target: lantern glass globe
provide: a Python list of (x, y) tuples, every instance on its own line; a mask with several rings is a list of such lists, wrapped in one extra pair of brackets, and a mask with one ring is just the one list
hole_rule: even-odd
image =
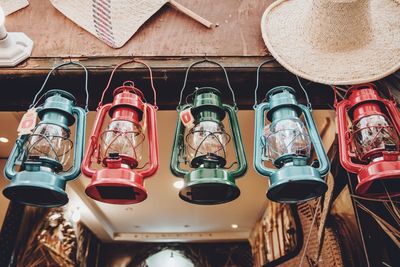
[(133, 165), (137, 165), (137, 162), (141, 160), (142, 156), (143, 143), (146, 136), (143, 134), (140, 126), (130, 121), (122, 120), (115, 120), (110, 123), (107, 130), (102, 134), (103, 146), (102, 150), (104, 154), (102, 158), (108, 158), (111, 154), (115, 153), (123, 157), (123, 161), (130, 166)]
[(223, 124), (213, 121), (202, 121), (195, 125), (190, 131), (186, 137), (186, 140), (188, 145), (187, 156), (190, 161), (196, 158), (204, 156), (208, 156), (218, 158), (226, 158), (226, 145), (230, 142), (230, 137), (225, 131)]
[(371, 159), (381, 156), (383, 150), (385, 150), (385, 146), (388, 145), (398, 146), (399, 138), (396, 131), (392, 125), (388, 122), (384, 116), (380, 115), (371, 115), (361, 118), (354, 126), (354, 131), (355, 133), (354, 138), (356, 149), (357, 154), (362, 160)]
[(45, 161), (50, 164), (52, 162), (56, 163), (63, 165), (63, 170), (67, 170), (70, 168), (70, 164), (71, 152), (73, 152), (73, 142), (69, 138), (69, 133), (63, 128), (54, 124), (43, 123), (38, 125), (35, 129), (33, 134), (29, 138), (26, 144), (28, 153), (28, 158), (37, 161)]
[(264, 129), (264, 133), (266, 140), (268, 144), (267, 157), (274, 161), (280, 157), (286, 155), (294, 155), (301, 154), (302, 156), (309, 157), (311, 148), (311, 141), (308, 132), (305, 127), (303, 123), (300, 119), (296, 118), (292, 118), (288, 119), (283, 119), (266, 126)]

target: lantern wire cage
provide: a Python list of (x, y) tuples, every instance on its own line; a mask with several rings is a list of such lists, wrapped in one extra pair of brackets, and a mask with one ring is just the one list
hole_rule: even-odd
[(141, 146), (144, 144), (145, 136), (142, 132), (142, 128), (140, 125), (134, 124), (134, 130), (130, 130), (126, 131), (122, 129), (112, 129), (103, 131), (101, 135), (101, 143), (104, 144), (103, 149), (99, 145), (99, 149), (103, 151), (100, 153), (101, 157), (97, 162), (102, 162), (105, 167), (106, 165), (106, 159), (112, 157), (112, 154), (116, 151), (124, 151), (126, 152), (131, 151), (131, 153), (123, 153), (118, 155), (124, 163), (128, 163), (131, 168), (135, 168), (138, 166), (138, 162), (141, 158)]
[[(294, 128), (287, 128), (274, 131), (271, 131), (269, 126), (265, 126), (264, 134), (261, 138), (264, 154), (263, 160), (267, 160), (274, 161), (281, 157), (285, 157), (293, 155), (300, 156), (309, 156), (311, 151), (311, 142), (309, 134), (304, 130), (303, 132), (298, 129)], [(266, 144), (279, 144), (279, 146), (269, 146)]]
[(363, 119), (371, 119), (365, 122), (364, 123), (360, 121), (353, 126), (351, 132), (351, 140), (353, 141), (354, 145), (355, 152), (359, 157), (362, 161), (367, 161), (372, 160), (376, 157), (379, 157), (380, 153), (381, 152), (388, 148), (394, 151), (398, 151), (399, 138), (394, 127), (388, 123), (384, 117), (380, 115), (372, 115)]
[[(220, 166), (225, 168), (227, 157), (227, 146), (230, 142), (231, 138), (230, 134), (226, 133), (222, 125), (218, 125), (222, 130), (213, 131), (202, 128), (199, 129), (196, 127), (191, 128), (187, 134), (185, 138), (187, 146), (186, 154), (186, 158), (192, 158), (191, 167), (197, 168), (200, 164), (197, 159), (201, 158), (206, 157), (217, 159), (220, 161)], [(195, 140), (200, 138), (200, 142), (194, 142), (191, 140)], [(195, 147), (195, 143), (197, 143)]]
[(28, 160), (32, 159), (34, 160), (39, 158), (44, 161), (48, 161), (50, 163), (56, 164), (56, 170), (62, 172), (68, 172), (72, 167), (70, 160), (70, 155), (73, 150), (73, 142), (68, 137), (59, 135), (52, 135), (50, 136), (45, 133), (36, 133), (36, 132), (30, 135), (26, 143), (27, 158)]

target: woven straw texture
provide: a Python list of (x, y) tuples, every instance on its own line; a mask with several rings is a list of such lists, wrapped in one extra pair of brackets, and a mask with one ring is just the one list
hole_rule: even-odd
[(327, 84), (339, 84), (344, 85), (368, 82), (380, 79), (394, 72), (400, 68), (400, 7), (399, 0), (281, 0), (274, 3), (264, 12), (261, 22), (262, 36), (269, 51), (286, 69), (295, 74), (311, 81)]
[(168, 2), (168, 0), (50, 0), (54, 7), (75, 23), (95, 36), (108, 45), (114, 48), (122, 47), (149, 18)]

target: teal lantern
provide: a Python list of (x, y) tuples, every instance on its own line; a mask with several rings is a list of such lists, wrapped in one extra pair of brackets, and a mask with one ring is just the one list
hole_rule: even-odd
[[(65, 191), (67, 181), (71, 180), (79, 176), (83, 155), (86, 119), (86, 111), (76, 105), (74, 96), (62, 90), (50, 90), (40, 98), (45, 100), (41, 106), (36, 106), (36, 99), (44, 87), (46, 82), (53, 70), (68, 64), (82, 65), (78, 63), (71, 62), (57, 66), (51, 71), (42, 87), (36, 95), (30, 110), (36, 112), (40, 122), (32, 129), (31, 133), (24, 133), (17, 139), (5, 167), (5, 176), (12, 181), (3, 189), (3, 194), (12, 201), (24, 204), (42, 207), (56, 207), (68, 203), (68, 197)], [(75, 137), (72, 141), (70, 127), (75, 124)], [(87, 84), (87, 72), (85, 67)]]
[[(310, 105), (306, 106), (298, 103), (295, 97), (295, 92), (293, 88), (286, 86), (281, 86), (271, 89), (266, 95), (266, 102), (256, 105), (255, 124), (254, 161), (254, 166), (257, 172), (262, 175), (270, 177), (270, 186), (267, 192), (267, 196), (270, 200), (283, 203), (295, 203), (310, 200), (320, 196), (326, 192), (327, 186), (323, 178), (329, 171), (329, 161), (323, 146), (311, 113)], [(310, 165), (311, 148), (312, 144), (319, 159), (319, 167), (316, 168)], [(271, 161), (276, 168), (268, 168), (265, 163)], [(307, 126), (306, 128), (301, 118), (302, 114)], [(266, 124), (266, 119), (270, 122)]]
[[(179, 113), (172, 152), (170, 168), (173, 174), (184, 179), (184, 185), (179, 194), (180, 198), (190, 203), (208, 205), (225, 203), (234, 200), (240, 195), (240, 191), (235, 182), (236, 178), (243, 176), (247, 169), (247, 163), (236, 113), (237, 111), (233, 90), (230, 85), (225, 68), (217, 62), (204, 60), (192, 64), (187, 70), (178, 108)], [(211, 87), (196, 88), (192, 95), (194, 101), (181, 106), (182, 98), (186, 83), (189, 70), (194, 66), (203, 62), (207, 62), (218, 65), (223, 69), (229, 88), (233, 94), (234, 106), (222, 103), (221, 93), (218, 89)], [(232, 163), (228, 162), (228, 153), (227, 146), (233, 141), (236, 161)], [(229, 120), (232, 136), (225, 131), (224, 120), (228, 116)], [(238, 165), (232, 170), (233, 165)]]

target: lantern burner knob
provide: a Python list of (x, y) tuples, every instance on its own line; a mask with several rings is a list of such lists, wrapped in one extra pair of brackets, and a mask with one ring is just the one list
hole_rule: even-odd
[(110, 153), (109, 154), (109, 158), (112, 159), (119, 159), (120, 157), (118, 152), (112, 152)]
[(383, 146), (385, 147), (385, 151), (397, 151), (397, 147), (396, 144), (391, 143), (387, 143)]
[(191, 167), (196, 168), (201, 167), (199, 166), (203, 165), (207, 168), (224, 167), (226, 164), (226, 159), (213, 153), (209, 153), (205, 155), (198, 156), (192, 159), (191, 163)]

